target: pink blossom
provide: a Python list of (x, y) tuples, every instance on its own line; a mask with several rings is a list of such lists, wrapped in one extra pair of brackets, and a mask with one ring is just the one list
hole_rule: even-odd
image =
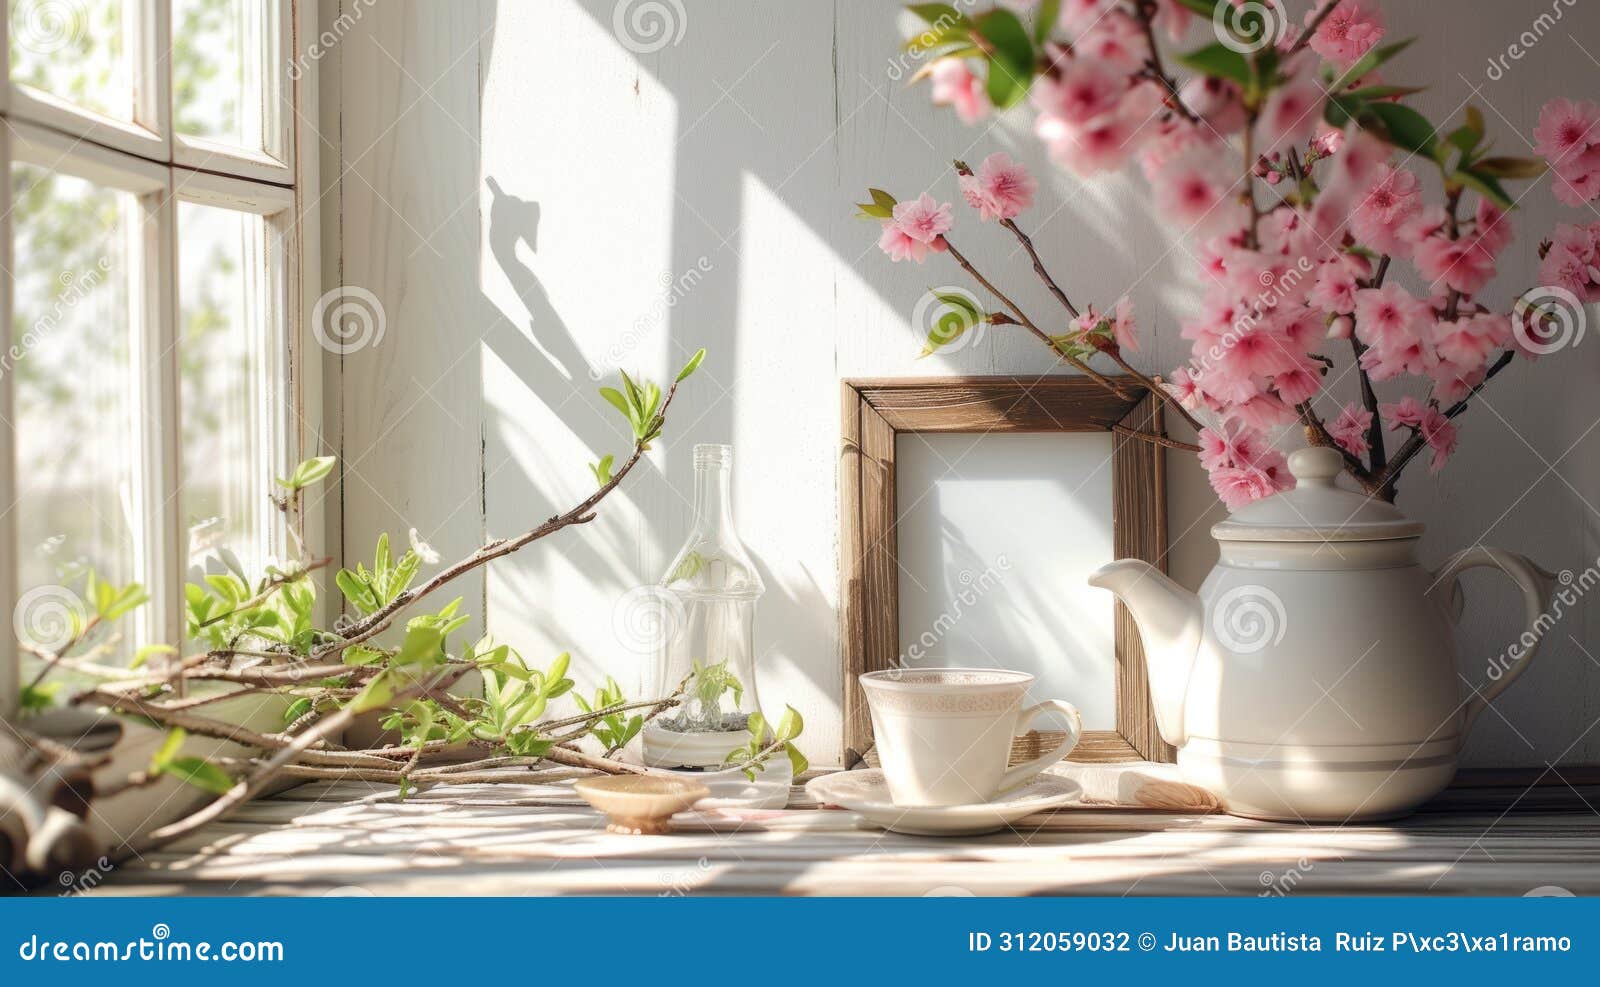
[(1498, 255), (1510, 244), (1514, 237), (1513, 223), (1506, 212), (1486, 198), (1480, 198), (1475, 211), (1474, 224), (1474, 235), (1480, 245), (1492, 255)]
[(1429, 468), (1431, 473), (1438, 473), (1455, 449), (1457, 440), (1457, 428), (1436, 406), (1429, 405), (1419, 428), (1431, 451)]
[(1141, 84), (1131, 89), (1114, 109), (1082, 124), (1074, 124), (1061, 116), (1048, 113), (1040, 114), (1035, 123), (1035, 132), (1049, 147), (1052, 160), (1084, 177), (1121, 167), (1155, 130), (1154, 118), (1161, 101), (1160, 93), (1150, 84)]
[(917, 200), (898, 202), (893, 208), (893, 222), (898, 229), (911, 239), (924, 244), (930, 244), (952, 228), (952, 208), (950, 204), (936, 202), (929, 193), (923, 193)]
[(1264, 138), (1264, 151), (1283, 150), (1306, 142), (1317, 130), (1322, 120), (1322, 106), (1325, 94), (1314, 73), (1308, 69), (1291, 78), (1288, 82), (1273, 89), (1262, 107), (1258, 125)]
[(1414, 174), (1403, 168), (1395, 168), (1385, 163), (1378, 166), (1376, 183), (1358, 201), (1350, 222), (1351, 233), (1364, 244), (1377, 252), (1404, 255), (1406, 245), (1399, 235), (1403, 224), (1421, 209), (1420, 185)]
[(1443, 282), (1453, 289), (1469, 295), (1477, 293), (1494, 274), (1494, 256), (1474, 239), (1467, 238), (1452, 240), (1442, 235), (1435, 235), (1426, 238), (1415, 246), (1413, 261), (1419, 273), (1433, 283)]
[[(1360, 287), (1360, 281), (1368, 272), (1362, 269), (1367, 263), (1355, 255), (1340, 255), (1319, 265), (1315, 283), (1309, 297), (1310, 303), (1329, 313), (1348, 313), (1354, 309), (1356, 292)], [(1360, 262), (1361, 267), (1350, 262), (1350, 257)]]
[(1542, 285), (1564, 288), (1586, 302), (1600, 300), (1600, 231), (1600, 223), (1587, 227), (1564, 224), (1558, 225), (1552, 235), (1550, 247), (1540, 266), (1540, 281)]
[(1043, 77), (1033, 85), (1030, 97), (1043, 115), (1056, 118), (1067, 124), (1081, 125), (1114, 109), (1126, 86), (1125, 78), (1106, 66), (1086, 59), (1072, 59), (1066, 62), (1060, 78)]
[[(1385, 36), (1385, 24), (1383, 15), (1376, 5), (1365, 0), (1347, 0), (1325, 18), (1310, 41), (1310, 47), (1325, 58), (1342, 66), (1349, 66), (1358, 60)], [(1306, 24), (1310, 26), (1320, 10), (1331, 0), (1320, 0), (1316, 9), (1307, 13)]]
[(1233, 333), (1219, 364), (1227, 373), (1241, 379), (1272, 376), (1292, 369), (1297, 365), (1295, 353), (1285, 339), (1263, 324), (1244, 331)]
[(1294, 410), (1276, 395), (1262, 392), (1241, 403), (1231, 404), (1224, 412), (1232, 419), (1254, 429), (1263, 430), (1295, 421), (1297, 416)]
[(1169, 38), (1175, 41), (1183, 40), (1193, 19), (1193, 12), (1180, 0), (1160, 0), (1160, 5), (1154, 21), (1165, 29)]
[(1070, 31), (1079, 31), (1089, 26), (1106, 15), (1107, 11), (1115, 5), (1116, 0), (1063, 0), (1060, 7), (1059, 23)]
[(1554, 169), (1571, 164), (1592, 145), (1600, 144), (1600, 106), (1589, 102), (1578, 102), (1563, 98), (1549, 100), (1542, 108), (1534, 133), (1536, 139), (1535, 152), (1546, 159)]
[(1426, 303), (1417, 299), (1397, 284), (1390, 283), (1380, 288), (1365, 288), (1356, 292), (1355, 312), (1358, 337), (1369, 346), (1383, 347), (1408, 341), (1415, 333), (1417, 326), (1431, 321), (1431, 314)]
[(1311, 399), (1321, 390), (1322, 380), (1316, 364), (1303, 362), (1292, 370), (1276, 375), (1273, 379), (1273, 387), (1280, 399), (1288, 405), (1299, 405)]
[(1380, 405), (1380, 412), (1383, 418), (1389, 422), (1388, 427), (1392, 431), (1405, 427), (1420, 427), (1427, 410), (1423, 402), (1413, 396), (1405, 396), (1397, 403)]
[(1168, 163), (1154, 183), (1153, 195), (1155, 208), (1173, 222), (1203, 230), (1233, 227), (1238, 217), (1238, 204), (1231, 201), (1233, 183), (1224, 164), (1217, 155), (1206, 149), (1196, 149), (1181, 154)]
[(935, 104), (952, 106), (963, 123), (971, 124), (987, 116), (991, 108), (984, 81), (972, 73), (963, 59), (955, 58), (942, 58), (935, 62), (931, 69), (932, 100)]
[(1137, 328), (1133, 315), (1132, 299), (1125, 295), (1116, 302), (1112, 324), (1113, 336), (1120, 350), (1136, 351), (1140, 348), (1137, 333)]
[(1434, 347), (1441, 361), (1448, 365), (1457, 376), (1464, 377), (1483, 367), (1489, 355), (1509, 340), (1509, 324), (1505, 317), (1486, 313), (1435, 323)]
[(1217, 133), (1232, 133), (1241, 129), (1246, 121), (1246, 115), (1238, 85), (1230, 81), (1210, 76), (1195, 76), (1187, 81), (1180, 90), (1180, 101)]
[(1338, 445), (1353, 455), (1359, 456), (1366, 454), (1370, 448), (1367, 437), (1367, 433), (1373, 421), (1372, 413), (1353, 403), (1345, 405), (1338, 416), (1327, 425), (1328, 432)]
[(1015, 162), (1004, 152), (996, 152), (985, 159), (973, 174), (960, 176), (960, 185), (964, 196), (969, 204), (978, 209), (982, 220), (999, 219), (1012, 219), (1031, 205), (1039, 184), (1023, 166)]
[(1209, 478), (1212, 488), (1231, 512), (1245, 505), (1272, 495), (1292, 485), (1292, 478), (1286, 478), (1287, 470), (1271, 471), (1253, 466), (1224, 466), (1210, 471)]
[(1166, 391), (1185, 408), (1192, 410), (1202, 404), (1202, 395), (1193, 375), (1187, 367), (1178, 367), (1172, 371), (1165, 383)]
[(882, 231), (877, 245), (895, 262), (908, 259), (915, 260), (918, 264), (923, 263), (929, 250), (928, 245), (907, 235), (893, 220), (882, 220)]
[(1073, 42), (1075, 54), (1127, 71), (1139, 69), (1149, 56), (1149, 45), (1139, 23), (1125, 11), (1113, 9), (1096, 18)]

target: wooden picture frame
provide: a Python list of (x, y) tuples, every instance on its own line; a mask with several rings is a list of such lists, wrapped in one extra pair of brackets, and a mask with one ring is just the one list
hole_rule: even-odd
[[(863, 757), (871, 746), (871, 720), (858, 679), (865, 672), (893, 667), (900, 653), (895, 442), (900, 433), (978, 433), (1113, 432), (1112, 490), (1114, 551), (1117, 558), (1140, 558), (1166, 570), (1167, 534), (1163, 447), (1128, 433), (1164, 434), (1160, 402), (1125, 377), (1110, 378), (1132, 397), (1123, 398), (1086, 376), (1051, 375), (1042, 377), (982, 376), (847, 379), (842, 381), (840, 618), (843, 671), (845, 747)], [(1117, 601), (1114, 620), (1116, 730), (1087, 731), (1071, 758), (1080, 761), (1174, 760), (1174, 749), (1162, 741), (1155, 727), (1141, 642), (1129, 612)]]

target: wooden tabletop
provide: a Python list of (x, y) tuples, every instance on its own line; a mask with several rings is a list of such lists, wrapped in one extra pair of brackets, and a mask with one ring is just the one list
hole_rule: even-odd
[(575, 797), (569, 785), (460, 786), (422, 791), (400, 802), (390, 787), (351, 782), (318, 782), (246, 806), (234, 817), (113, 872), (96, 894), (483, 895), (564, 894), (1095, 895), (1454, 894), (1600, 893), (1600, 786), (1562, 783), (1452, 789), (1421, 812), (1397, 823), (1332, 827), (1262, 823), (1211, 813), (1076, 806), (1030, 817), (1009, 833), (957, 839), (903, 836), (863, 827), (851, 813), (814, 807), (798, 786), (788, 811), (695, 813), (678, 817), (677, 833), (666, 836), (622, 836), (605, 833), (603, 819)]

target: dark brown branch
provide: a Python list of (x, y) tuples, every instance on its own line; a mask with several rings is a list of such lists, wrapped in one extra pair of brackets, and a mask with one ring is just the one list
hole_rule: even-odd
[[(1129, 395), (1104, 376), (1095, 371), (1079, 359), (1063, 352), (1049, 336), (1045, 333), (1008, 297), (979, 272), (971, 262), (945, 237), (944, 241), (948, 253), (962, 268), (1006, 307), (1014, 317), (1015, 323), (1026, 328), (1062, 359), (1106, 388), (1124, 399), (1130, 399)], [(1007, 324), (991, 316), (991, 322), (995, 324)]]
[(1149, 54), (1144, 67), (1144, 74), (1160, 84), (1168, 94), (1168, 103), (1174, 111), (1192, 123), (1198, 124), (1202, 122), (1199, 116), (1184, 104), (1175, 80), (1164, 67), (1154, 29), (1154, 19), (1159, 5), (1154, 0), (1138, 0), (1135, 4), (1135, 15), (1140, 24), (1146, 40)]
[(1101, 421), (1100, 423), (1114, 433), (1128, 437), (1152, 443), (1159, 446), (1196, 453), (1201, 452), (1201, 447), (1194, 444), (1188, 443), (1155, 433), (1146, 432), (1115, 422), (1107, 422)]

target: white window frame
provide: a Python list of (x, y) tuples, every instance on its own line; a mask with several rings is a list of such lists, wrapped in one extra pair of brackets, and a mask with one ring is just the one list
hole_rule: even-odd
[[(8, 19), (0, 16), (0, 174), (0, 265), (11, 270), (10, 172), (13, 160), (27, 161), (137, 194), (144, 207), (141, 254), (131, 295), (144, 349), (136, 397), (141, 413), (144, 472), (138, 485), (143, 537), (134, 550), (141, 571), (120, 578), (144, 580), (150, 591), (149, 624), (157, 640), (182, 646), (184, 633), (183, 573), (188, 549), (180, 487), (181, 417), (177, 352), (178, 296), (177, 201), (191, 201), (261, 215), (266, 219), (267, 247), (277, 251), (269, 294), (280, 302), (269, 317), (283, 345), (273, 347), (275, 390), (285, 399), (269, 418), (275, 464), (281, 467), (316, 453), (321, 430), (321, 352), (309, 334), (309, 316), (319, 294), (320, 276), (317, 177), (318, 138), (310, 123), (317, 106), (316, 60), (298, 58), (301, 40), (316, 38), (316, 0), (263, 0), (277, 5), (279, 16), (264, 18), (265, 70), (275, 74), (281, 99), (271, 153), (261, 154), (173, 133), (170, 68), (171, 0), (126, 0), (141, 44), (134, 47), (134, 123), (111, 119), (10, 81)], [(19, 660), (10, 620), (19, 596), (16, 512), (8, 509), (0, 526), (0, 604), (8, 621), (0, 640), (0, 717), (17, 715)], [(0, 376), (0, 511), (16, 503), (15, 397), (10, 374)], [(0, 275), (0, 353), (11, 351), (13, 301), (11, 277)], [(302, 520), (309, 532), (320, 532), (321, 511)], [(289, 73), (290, 63), (305, 65), (307, 70)]]

